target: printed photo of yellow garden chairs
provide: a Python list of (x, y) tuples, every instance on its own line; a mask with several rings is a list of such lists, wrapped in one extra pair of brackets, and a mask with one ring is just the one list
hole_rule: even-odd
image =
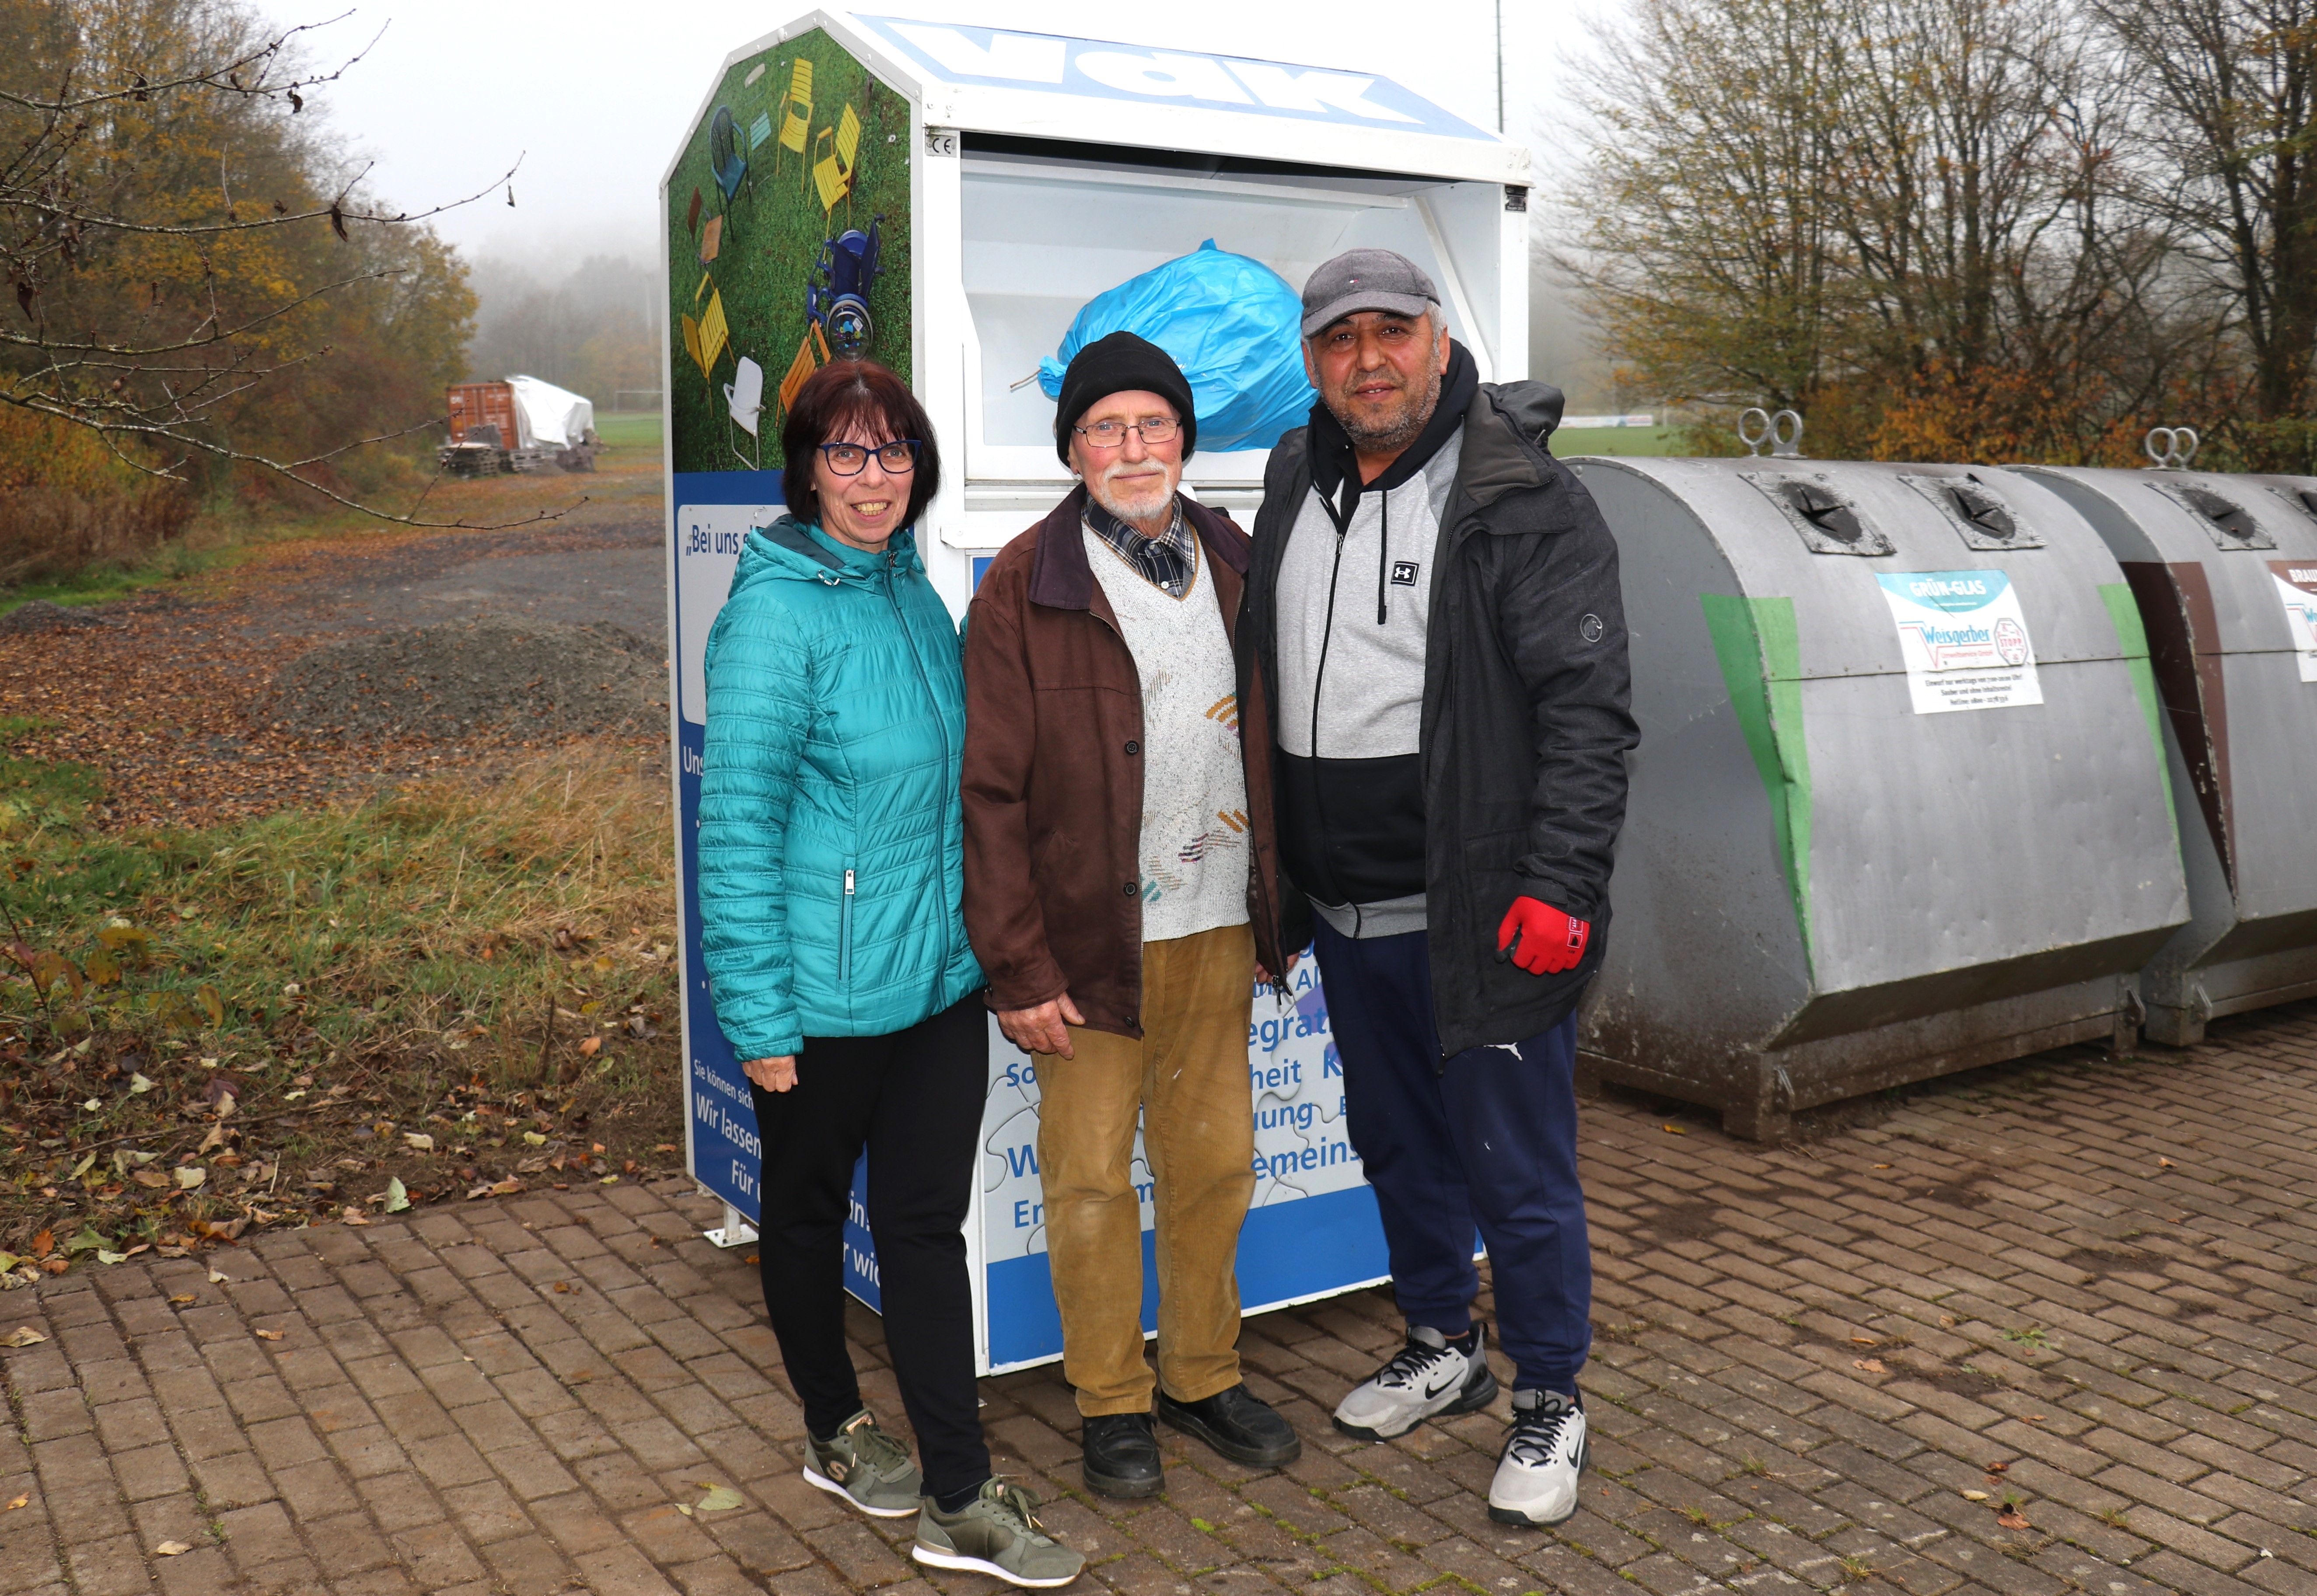
[(787, 372), (783, 377), (777, 391), (781, 419), (783, 423), (797, 394), (812, 373), (832, 358), (828, 344), (818, 323), (811, 323)]
[(696, 320), (690, 313), (682, 316), (681, 324), (685, 350), (701, 370), (712, 392), (714, 369), (729, 344), (729, 329), (720, 292), (710, 279), (703, 276), (693, 298), (696, 305), (703, 290), (708, 295), (707, 311)]
[(851, 196), (857, 173), (862, 122), (854, 109), (848, 103), (834, 129), (823, 129), (815, 143), (816, 151), (822, 140), (831, 140), (831, 153), (813, 165), (812, 174), (826, 216), (841, 200), (847, 204), (849, 227), (851, 218)]
[(809, 178), (809, 163), (805, 158), (813, 106), (813, 62), (800, 56), (793, 63), (788, 89), (781, 106), (783, 116), (775, 155), (775, 174), (779, 170), (780, 150), (785, 149), (800, 156), (801, 168)]

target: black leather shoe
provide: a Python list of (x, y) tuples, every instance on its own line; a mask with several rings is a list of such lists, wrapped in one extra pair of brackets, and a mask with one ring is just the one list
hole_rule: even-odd
[(1193, 1404), (1176, 1401), (1161, 1390), (1155, 1398), (1156, 1414), (1172, 1426), (1197, 1438), (1229, 1459), (1251, 1467), (1278, 1467), (1300, 1458), (1301, 1440), (1287, 1422), (1240, 1384)]
[(1083, 1475), (1087, 1488), (1105, 1497), (1130, 1499), (1158, 1495), (1164, 1488), (1162, 1467), (1150, 1413), (1123, 1413), (1084, 1418), (1082, 1426)]

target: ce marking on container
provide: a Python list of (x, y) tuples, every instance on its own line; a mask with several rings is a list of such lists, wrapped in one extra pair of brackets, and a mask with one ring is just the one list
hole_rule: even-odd
[(959, 154), (959, 135), (954, 129), (928, 128), (925, 131), (925, 149), (929, 157), (955, 158)]

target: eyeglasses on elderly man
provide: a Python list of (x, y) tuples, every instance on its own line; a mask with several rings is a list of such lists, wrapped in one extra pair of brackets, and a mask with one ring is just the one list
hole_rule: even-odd
[[(1130, 428), (1130, 424), (1115, 419), (1106, 419), (1087, 426), (1073, 426), (1072, 430), (1094, 448), (1109, 449), (1123, 446)], [(1181, 422), (1174, 416), (1146, 416), (1131, 423), (1131, 430), (1139, 432), (1145, 445), (1161, 445), (1173, 440), (1181, 430)]]

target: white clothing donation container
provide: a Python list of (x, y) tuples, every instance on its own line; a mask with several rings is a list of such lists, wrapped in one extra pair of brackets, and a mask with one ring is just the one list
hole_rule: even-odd
[[(782, 513), (780, 428), (799, 387), (828, 360), (862, 353), (899, 371), (927, 409), (943, 454), (943, 488), (916, 532), (934, 583), (957, 616), (997, 550), (1049, 513), (1072, 486), (1052, 447), (1053, 405), (1034, 379), (1089, 299), (1206, 245), (1262, 263), (1298, 292), (1311, 269), (1346, 248), (1388, 246), (1419, 263), (1440, 288), (1449, 325), (1489, 381), (1525, 376), (1529, 153), (1373, 74), (946, 23), (814, 11), (726, 58), (664, 183), (663, 231), (671, 329), (665, 377), (669, 508), (671, 700), (680, 863), (688, 1168), (728, 1208), (720, 1240), (751, 1240), (758, 1206), (758, 1147), (747, 1088), (714, 1017), (700, 950), (695, 843), (705, 709), (702, 649), (747, 533)], [(1341, 1074), (1315, 969), (1305, 960), (1284, 994), (1259, 991), (1248, 1043), (1258, 1182), (1238, 1256), (1241, 1299), (1250, 1313), (1372, 1284), (1388, 1273), (1375, 1203), (1346, 1135)], [(995, 1373), (1060, 1357), (1036, 1164), (1037, 1069), (992, 1024), (982, 1168), (968, 1226), (980, 1368)], [(1185, 490), (1247, 522), (1258, 498), (1267, 447), (1199, 450), (1186, 465)], [(858, 1180), (846, 1253), (850, 1288), (873, 1308), (880, 1296)], [(1148, 1259), (1152, 1189), (1138, 1157)]]

